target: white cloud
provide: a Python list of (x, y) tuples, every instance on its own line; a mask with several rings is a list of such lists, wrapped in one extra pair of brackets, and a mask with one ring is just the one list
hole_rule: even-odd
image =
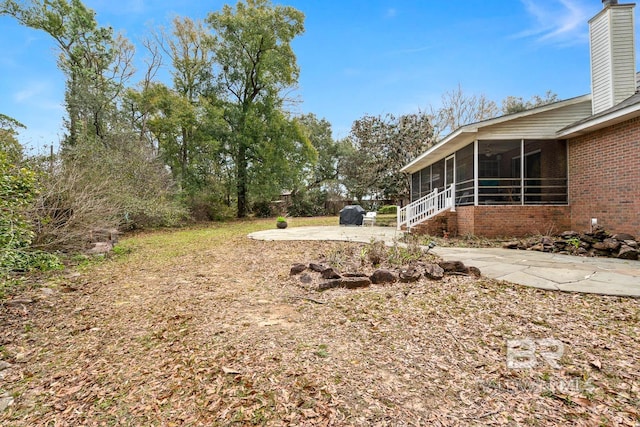
[(48, 90), (48, 85), (44, 83), (34, 83), (36, 84), (31, 84), (26, 88), (17, 92), (13, 96), (14, 100), (18, 103), (22, 103), (27, 102), (33, 98), (40, 96)]
[(513, 36), (517, 38), (535, 38), (538, 42), (555, 43), (566, 45), (584, 42), (587, 40), (587, 21), (594, 12), (592, 4), (588, 5), (579, 0), (521, 0), (527, 12), (534, 19), (532, 26)]
[(54, 88), (50, 82), (38, 82), (36, 83), (31, 83), (25, 88), (13, 94), (12, 98), (15, 103), (26, 105), (30, 108), (39, 111), (50, 111), (63, 112), (64, 108), (61, 100), (55, 99)]

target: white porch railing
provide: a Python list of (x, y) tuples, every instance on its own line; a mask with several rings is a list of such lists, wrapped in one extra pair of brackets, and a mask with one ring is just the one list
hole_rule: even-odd
[(412, 227), (431, 218), (439, 213), (449, 209), (455, 209), (454, 202), (454, 184), (440, 192), (436, 189), (427, 195), (413, 202), (402, 208), (398, 207), (397, 212), (397, 227), (399, 231), (405, 225), (408, 232)]

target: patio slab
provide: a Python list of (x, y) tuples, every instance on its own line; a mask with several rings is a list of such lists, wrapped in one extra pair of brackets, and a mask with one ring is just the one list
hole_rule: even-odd
[[(475, 266), (481, 269), (482, 274), (486, 277), (541, 289), (635, 297), (640, 297), (640, 261), (634, 261), (604, 258), (590, 258), (531, 251), (512, 250), (497, 248), (474, 248), (436, 247), (431, 251), (447, 260), (459, 260), (470, 266)], [(325, 226), (321, 227), (296, 227), (267, 230), (249, 234), (250, 238), (261, 240), (312, 240), (345, 241), (368, 243), (374, 240), (381, 240), (390, 245), (398, 241), (405, 233), (390, 227), (360, 227)]]

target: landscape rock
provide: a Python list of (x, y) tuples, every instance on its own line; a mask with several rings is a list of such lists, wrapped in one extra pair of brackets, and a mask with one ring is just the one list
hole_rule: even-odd
[(627, 233), (617, 233), (612, 236), (613, 239), (621, 241), (630, 240), (636, 241), (634, 236)]
[(395, 273), (389, 270), (383, 269), (379, 269), (374, 271), (370, 278), (370, 279), (373, 284), (377, 284), (392, 283), (397, 282), (398, 278)]
[(502, 247), (506, 249), (524, 249), (573, 255), (588, 256), (613, 257), (620, 258), (621, 256), (625, 259), (636, 259), (633, 252), (626, 249), (620, 253), (621, 247), (625, 245), (640, 252), (640, 242), (634, 239), (634, 236), (627, 233), (618, 233), (612, 235), (601, 227), (595, 227), (592, 232), (580, 234), (574, 231), (565, 231), (555, 238), (548, 236), (524, 239), (519, 241), (511, 241), (503, 243)]
[(358, 272), (348, 272), (346, 273), (342, 273), (342, 276), (345, 277), (368, 277), (367, 274)]
[(11, 307), (12, 305), (13, 307), (17, 306), (30, 304), (34, 302), (32, 299), (22, 298), (15, 298), (17, 299), (6, 300), (4, 301), (4, 305)]
[(330, 267), (322, 271), (321, 274), (322, 278), (327, 279), (337, 279), (341, 278), (341, 276), (334, 268)]
[(322, 264), (315, 263), (311, 263), (310, 262), (309, 267), (312, 271), (318, 272), (320, 273), (328, 268), (328, 267)]
[(463, 262), (459, 261), (443, 261), (438, 264), (445, 272), (446, 273), (452, 272), (463, 273), (468, 273), (468, 269), (464, 264)]
[(113, 249), (114, 243), (110, 241), (106, 242), (97, 242), (93, 243), (94, 246), (87, 251), (88, 254), (97, 255), (103, 255), (110, 252)]
[(423, 274), (416, 268), (412, 266), (408, 267), (404, 267), (400, 269), (399, 274), (399, 278), (401, 282), (405, 283), (409, 283), (418, 281)]
[(551, 246), (554, 244), (554, 240), (551, 237), (547, 236), (543, 236), (541, 240), (541, 243), (545, 246)]
[(604, 251), (616, 251), (620, 248), (621, 244), (619, 241), (611, 238), (606, 238), (601, 242), (597, 242), (592, 245), (593, 248), (597, 250)]
[(313, 282), (313, 277), (310, 275), (306, 273), (304, 274), (302, 274), (299, 279), (302, 283), (308, 284), (312, 282)]
[(292, 266), (290, 271), (290, 275), (296, 275), (301, 273), (307, 269), (307, 265), (301, 263), (297, 263)]
[(469, 268), (468, 266), (468, 273), (471, 274), (476, 277), (481, 277), (481, 272), (479, 268), (474, 266), (470, 266)]
[(366, 287), (370, 286), (371, 282), (369, 278), (365, 277), (343, 277), (341, 278), (328, 280), (322, 283), (318, 286), (318, 290), (322, 291), (335, 288), (343, 288), (352, 289)]
[(528, 248), (528, 250), (534, 251), (538, 251), (543, 252), (544, 250), (544, 246), (542, 243), (538, 243)]
[(424, 276), (432, 280), (442, 280), (444, 277), (444, 269), (438, 265), (436, 264), (424, 264), (423, 267), (424, 272)]
[(10, 394), (6, 392), (2, 394), (0, 394), (0, 412), (4, 411), (5, 410), (14, 403), (14, 398), (9, 395)]
[(638, 251), (630, 246), (629, 246), (625, 244), (621, 245), (620, 250), (617, 257), (620, 259), (633, 260), (637, 260), (638, 258)]
[(520, 242), (518, 241), (512, 241), (508, 242), (504, 242), (502, 245), (502, 248), (507, 249), (518, 249), (519, 245), (520, 247)]

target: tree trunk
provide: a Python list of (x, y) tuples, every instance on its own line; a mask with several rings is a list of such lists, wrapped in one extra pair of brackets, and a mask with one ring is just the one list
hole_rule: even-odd
[(238, 149), (237, 168), (236, 172), (237, 190), (237, 217), (242, 218), (246, 217), (248, 212), (247, 199), (247, 178), (248, 180), (247, 170), (246, 147), (244, 141), (241, 139)]

